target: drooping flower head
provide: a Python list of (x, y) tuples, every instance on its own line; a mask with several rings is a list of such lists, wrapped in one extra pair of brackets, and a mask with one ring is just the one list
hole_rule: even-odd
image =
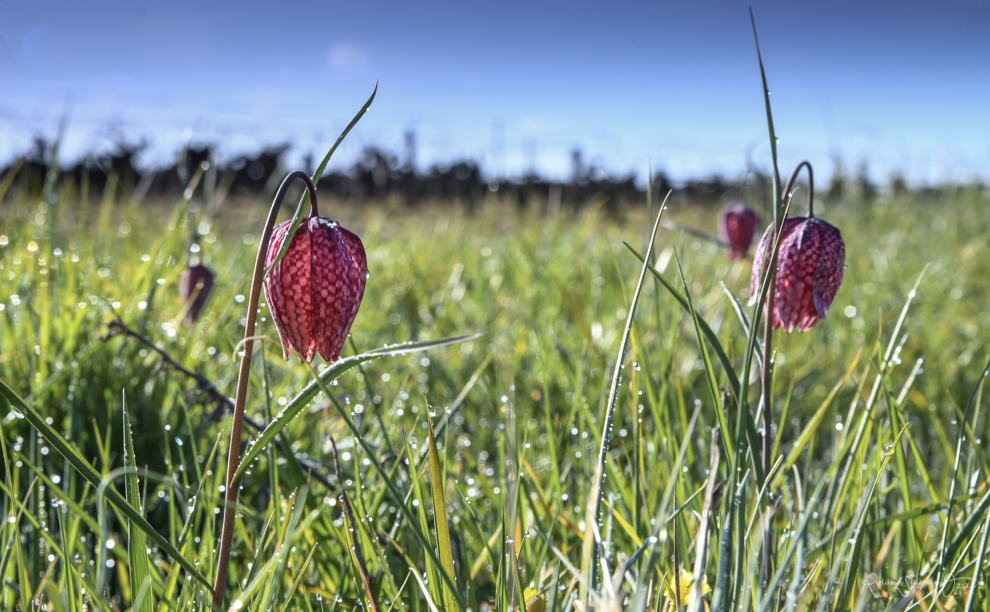
[(730, 258), (735, 259), (742, 258), (748, 251), (752, 243), (758, 223), (757, 213), (738, 202), (725, 207), (720, 214), (718, 226), (719, 234), (722, 241), (732, 246), (728, 253)]
[[(845, 250), (840, 231), (829, 223), (814, 217), (809, 196), (809, 217), (790, 217), (784, 221), (778, 258), (776, 286), (774, 296), (773, 326), (789, 333), (796, 328), (807, 332), (821, 319), (825, 317), (842, 281), (845, 264)], [(749, 304), (753, 305), (757, 301), (761, 282), (771, 256), (775, 229), (772, 224), (765, 231), (754, 257)], [(800, 167), (792, 176), (784, 193), (788, 193)]]
[[(363, 298), (368, 272), (365, 250), (359, 237), (343, 228), (334, 220), (319, 216), (303, 219), (282, 259), (265, 280), (263, 286), (265, 296), (277, 328), (286, 361), (294, 349), (305, 362), (311, 362), (316, 351), (328, 362), (335, 361), (339, 356)], [(291, 220), (275, 226), (266, 255), (266, 268), (274, 262), (288, 232)]]
[(187, 309), (185, 320), (187, 324), (192, 325), (197, 321), (213, 287), (214, 281), (214, 276), (210, 269), (201, 264), (191, 265), (180, 279), (180, 293), (183, 300), (187, 302), (192, 299)]

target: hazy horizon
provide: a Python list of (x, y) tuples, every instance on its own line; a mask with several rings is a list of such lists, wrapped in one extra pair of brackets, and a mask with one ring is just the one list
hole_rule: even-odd
[[(28, 150), (34, 136), (54, 137), (61, 116), (69, 118), (63, 147), (67, 159), (111, 148), (116, 141), (150, 143), (140, 162), (148, 166), (168, 162), (190, 133), (194, 142), (216, 144), (223, 159), (288, 141), (293, 144), (288, 163), (298, 165), (307, 153), (320, 158), (379, 81), (376, 103), (338, 152), (332, 167), (349, 167), (365, 145), (402, 153), (404, 133), (415, 130), (419, 167), (471, 157), (490, 175), (517, 176), (531, 169), (554, 179), (570, 175), (570, 150), (582, 149), (586, 162), (618, 175), (634, 172), (642, 180), (651, 166), (676, 180), (715, 175), (740, 176), (751, 162), (766, 171), (770, 158), (758, 67), (746, 3), (572, 5), (431, 3), (423, 5), (295, 3), (292, 13), (251, 1), (237, 5), (157, 4), (129, 1), (79, 5), (56, 2), (0, 2), (0, 162)], [(864, 162), (877, 181), (898, 170), (912, 183), (990, 179), (990, 115), (984, 110), (990, 93), (990, 4), (974, 2), (836, 3), (820, 6), (792, 6), (779, 1), (753, 4), (772, 97), (782, 169), (808, 158), (826, 180), (838, 156), (851, 174)]]

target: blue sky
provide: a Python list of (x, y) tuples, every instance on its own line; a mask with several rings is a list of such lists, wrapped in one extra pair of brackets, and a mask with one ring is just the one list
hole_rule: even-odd
[[(650, 164), (676, 178), (713, 174), (740, 175), (750, 162), (766, 168), (770, 159), (757, 64), (746, 2), (426, 2), (69, 2), (0, 0), (0, 161), (26, 150), (35, 134), (52, 135), (63, 112), (69, 117), (65, 146), (67, 158), (110, 147), (116, 139), (149, 141), (142, 160), (151, 165), (168, 159), (190, 133), (197, 142), (215, 142), (226, 157), (270, 144), (293, 142), (292, 164), (309, 151), (320, 157), (379, 81), (378, 99), (335, 158), (335, 166), (349, 165), (364, 145), (375, 144), (401, 152), (405, 130), (416, 130), (420, 166), (466, 157), (481, 161), (486, 171), (516, 176), (530, 167), (550, 176), (568, 175), (571, 149), (581, 148), (586, 160), (613, 172), (645, 175)], [(827, 177), (838, 154), (852, 171), (864, 162), (879, 181), (897, 169), (914, 182), (990, 178), (990, 2), (753, 2), (779, 137), (782, 167), (807, 158)]]

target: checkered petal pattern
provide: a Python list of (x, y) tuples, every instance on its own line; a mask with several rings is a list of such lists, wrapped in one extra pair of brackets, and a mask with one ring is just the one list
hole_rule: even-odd
[[(311, 362), (317, 351), (328, 362), (335, 361), (339, 356), (363, 298), (368, 272), (366, 255), (361, 240), (353, 233), (343, 228), (335, 221), (322, 217), (304, 218), (297, 231), (284, 257), (264, 281), (263, 290), (280, 338), (286, 360), (294, 350), (304, 362)], [(291, 221), (275, 226), (266, 256), (266, 268), (274, 261), (286, 237)]]
[[(830, 224), (818, 218), (806, 217), (791, 217), (785, 221), (779, 255), (774, 310), (774, 328), (781, 328), (788, 333), (794, 330), (808, 331), (821, 319), (826, 317), (829, 308), (842, 282), (845, 265), (845, 250), (840, 231)], [(756, 301), (762, 277), (766, 272), (766, 262), (773, 232), (773, 225), (765, 231), (754, 257), (749, 304), (753, 305)]]

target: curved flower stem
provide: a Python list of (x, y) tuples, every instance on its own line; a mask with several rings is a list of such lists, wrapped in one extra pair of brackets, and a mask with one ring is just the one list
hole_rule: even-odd
[(808, 174), (808, 188), (809, 192), (808, 199), (808, 215), (811, 219), (815, 217), (813, 208), (814, 188), (814, 179), (812, 165), (806, 160), (798, 164), (790, 176), (783, 191), (783, 197), (785, 201), (790, 199), (795, 182), (802, 168), (807, 168)]
[(286, 175), (275, 196), (260, 241), (247, 308), (243, 353), (240, 366), (230, 438), (225, 487), (225, 499), (224, 516), (218, 558), (217, 572), (214, 586), (213, 609), (222, 609), (224, 589), (226, 583), (238, 493), (240, 483), (231, 481), (239, 466), (241, 438), (257, 313), (264, 274), (266, 255), (280, 207), (290, 184), (297, 178), (304, 182), (310, 196), (310, 203), (313, 216), (318, 215), (316, 189), (308, 175), (301, 171), (293, 171)]
[[(771, 270), (766, 302), (764, 326), (764, 346), (762, 384), (762, 394), (763, 446), (762, 450), (763, 470), (765, 477), (769, 480), (773, 463), (772, 453), (773, 445), (772, 431), (773, 409), (772, 403), (773, 356), (773, 337), (776, 280), (776, 270)], [(784, 234), (780, 230), (786, 221), (792, 190), (802, 168), (807, 168), (809, 179), (809, 190), (808, 211), (809, 217), (813, 217), (813, 172), (811, 164), (807, 161), (802, 161), (791, 174), (781, 195), (779, 219), (775, 220), (776, 224), (771, 253), (775, 253), (780, 246), (776, 243), (781, 240)], [(764, 560), (761, 580), (765, 585), (772, 573), (771, 561), (772, 557), (772, 532), (768, 529), (764, 538)], [(767, 486), (768, 505), (771, 493)], [(775, 202), (775, 212), (778, 210)]]

